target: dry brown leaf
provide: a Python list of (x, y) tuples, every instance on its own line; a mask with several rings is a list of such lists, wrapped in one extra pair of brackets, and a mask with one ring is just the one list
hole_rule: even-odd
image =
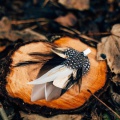
[(30, 34), (34, 36), (34, 40), (38, 40), (42, 39), (43, 40), (48, 40), (46, 39), (48, 38), (43, 35), (32, 30), (28, 28), (23, 31), (21, 32), (25, 33)]
[(20, 114), (22, 118), (23, 116), (23, 120), (81, 120), (82, 116), (80, 115), (58, 115), (50, 118), (46, 118), (36, 114), (27, 114), (21, 111)]
[(66, 7), (72, 9), (70, 8), (80, 10), (85, 10), (89, 9), (89, 0), (59, 0), (57, 1)]
[[(114, 81), (116, 83), (116, 86), (115, 86), (116, 87), (116, 90), (115, 89), (113, 86), (110, 86), (110, 94), (113, 102), (114, 102), (114, 105), (116, 106), (116, 108), (119, 108), (120, 107), (120, 94), (119, 94), (119, 85), (120, 85), (120, 82), (119, 81)], [(116, 78), (120, 80), (120, 77), (119, 78)], [(118, 76), (117, 76), (118, 77)], [(118, 89), (118, 90), (117, 89)], [(117, 90), (117, 91), (116, 91)], [(119, 118), (120, 118), (120, 117)]]
[(115, 75), (112, 79), (113, 82), (117, 84), (120, 84), (120, 76), (119, 75)]
[(3, 17), (0, 22), (0, 32), (7, 32), (11, 30), (11, 22), (7, 17)]
[(61, 16), (55, 19), (55, 21), (59, 23), (64, 26), (68, 26), (66, 27), (70, 26), (74, 26), (76, 24), (77, 20), (77, 18), (75, 17), (76, 16), (71, 13), (66, 14), (68, 15), (62, 16)]
[(120, 37), (120, 24), (115, 24), (112, 28), (111, 32), (112, 34)]
[(12, 41), (18, 40), (19, 39), (23, 39), (24, 41), (37, 40), (43, 39), (47, 40), (47, 38), (43, 35), (31, 30), (17, 31), (19, 30), (12, 30), (8, 32), (0, 32), (0, 39), (2, 39), (6, 38)]
[(41, 40), (39, 39), (45, 40), (43, 39), (47, 40), (47, 38), (43, 35), (32, 30), (33, 29), (28, 28), (24, 30), (20, 31), (16, 30), (12, 30), (12, 26), (11, 22), (7, 17), (3, 17), (0, 22), (0, 39), (5, 39), (6, 38), (12, 41), (19, 40), (17, 39), (22, 39), (26, 41), (35, 40)]
[(105, 54), (106, 56), (105, 52), (104, 47), (105, 49), (106, 40), (107, 42), (108, 37), (104, 37), (100, 40), (102, 41), (97, 45), (97, 60), (104, 60), (101, 56), (101, 54)]
[[(107, 62), (112, 72), (116, 73), (114, 74), (119, 74), (120, 72), (120, 38), (119, 36), (111, 35), (110, 36), (102, 38), (101, 44), (100, 42), (97, 46), (97, 52), (98, 50), (97, 55), (97, 60), (103, 60), (103, 57), (102, 59), (101, 54), (107, 55), (106, 56)], [(119, 30), (118, 31), (116, 30), (120, 27), (118, 26), (113, 26), (112, 31), (115, 33), (113, 34), (118, 34)]]

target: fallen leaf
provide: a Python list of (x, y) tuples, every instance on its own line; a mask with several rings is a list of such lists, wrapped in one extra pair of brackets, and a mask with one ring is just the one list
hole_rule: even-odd
[(92, 120), (101, 120), (101, 113), (99, 116), (98, 113), (95, 111), (97, 110), (93, 110), (91, 114)]
[[(32, 30), (33, 29), (28, 28), (24, 30), (18, 31), (20, 30), (13, 30), (11, 27), (11, 22), (7, 17), (3, 17), (1, 21), (0, 22), (0, 39), (6, 39), (6, 38), (11, 41), (15, 41), (19, 39), (22, 39), (26, 41), (35, 40), (42, 40), (40, 39), (44, 40), (47, 40), (47, 38), (43, 35)], [(3, 49), (5, 48), (0, 48)]]
[[(101, 55), (103, 54), (107, 57), (104, 59), (107, 59), (107, 63), (109, 66), (112, 72), (116, 73), (114, 74), (119, 74), (120, 72), (120, 38), (119, 36), (112, 35), (102, 38), (101, 42), (97, 45), (97, 60), (104, 60)], [(113, 26), (112, 30), (114, 30), (114, 33), (117, 33), (115, 29), (115, 26)], [(117, 26), (116, 29), (118, 28)]]
[(21, 111), (20, 110), (20, 114), (23, 119), (24, 120), (80, 120), (82, 117), (82, 115), (58, 115), (50, 118), (46, 118), (36, 114), (27, 114)]
[(112, 79), (113, 82), (118, 86), (119, 85), (120, 87), (120, 75), (115, 75)]
[(64, 26), (74, 26), (76, 24), (77, 20), (76, 16), (71, 13), (66, 14), (68, 15), (63, 16), (59, 16), (59, 17), (55, 19), (55, 21)]
[(116, 105), (118, 107), (120, 107), (120, 94), (119, 94), (114, 91), (112, 85), (110, 88), (110, 94), (113, 101)]
[(11, 28), (11, 22), (7, 17), (3, 17), (0, 22), (0, 32), (8, 32)]
[(120, 37), (120, 24), (115, 24), (112, 28), (111, 32), (112, 34)]
[(97, 46), (97, 60), (104, 60), (101, 56), (101, 54), (105, 54), (106, 56), (106, 53), (104, 49), (105, 49), (105, 45), (108, 38), (109, 37), (104, 37), (104, 39), (103, 37), (101, 41)]
[(89, 9), (89, 0), (59, 0), (58, 2), (65, 6), (66, 7), (72, 9), (82, 10), (86, 10)]

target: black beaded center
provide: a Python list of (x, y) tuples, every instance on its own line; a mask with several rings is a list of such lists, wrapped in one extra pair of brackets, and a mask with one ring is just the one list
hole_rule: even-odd
[(65, 55), (68, 57), (66, 61), (65, 60), (63, 64), (68, 67), (72, 69), (76, 69), (77, 70), (82, 68), (82, 74), (84, 74), (88, 71), (90, 67), (90, 63), (88, 57), (86, 56), (84, 56), (83, 52), (80, 52), (75, 50), (71, 48), (69, 48), (65, 51)]

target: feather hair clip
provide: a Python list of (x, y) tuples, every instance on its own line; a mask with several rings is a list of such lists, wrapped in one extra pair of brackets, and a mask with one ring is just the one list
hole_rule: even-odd
[(29, 84), (34, 84), (34, 86), (32, 90), (31, 101), (34, 101), (44, 99), (47, 101), (53, 100), (58, 98), (66, 91), (72, 87), (75, 83), (79, 83), (80, 82), (80, 78), (89, 71), (90, 65), (90, 64), (89, 60), (87, 56), (91, 51), (89, 48), (82, 52), (80, 52), (72, 48), (53, 48), (52, 51), (56, 54), (63, 58), (65, 58), (65, 61), (61, 64), (55, 67), (39, 78), (33, 81), (28, 83)]

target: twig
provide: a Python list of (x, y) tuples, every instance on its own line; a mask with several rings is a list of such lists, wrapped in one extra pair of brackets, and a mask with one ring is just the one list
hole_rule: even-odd
[(98, 43), (100, 42), (95, 39), (82, 34), (81, 35), (79, 34), (80, 37), (88, 40), (93, 41), (97, 43)]
[(93, 41), (97, 43), (99, 43), (96, 39), (89, 37), (83, 34), (79, 31), (75, 29), (72, 29), (76, 34), (85, 39)]
[(8, 118), (3, 107), (1, 103), (0, 104), (0, 114), (3, 120), (8, 120)]
[(86, 34), (91, 36), (95, 35), (93, 36), (104, 35), (110, 35), (112, 33), (108, 32), (99, 32), (97, 33), (93, 32), (95, 33), (89, 32), (91, 33)]
[(92, 93), (90, 94), (94, 97), (101, 103), (106, 107), (113, 113), (120, 119), (120, 115), (119, 115), (106, 104), (95, 95), (89, 90), (86, 90), (90, 93)]
[(26, 28), (23, 30), (27, 29), (31, 29), (32, 30), (37, 28), (37, 25), (35, 25), (28, 28)]
[(95, 39), (87, 36), (83, 34), (80, 34), (82, 33), (78, 31), (78, 30), (70, 28), (65, 27), (61, 27), (61, 31), (62, 30), (66, 32), (68, 32), (72, 34), (77, 34), (78, 36), (87, 40), (93, 41), (97, 43), (98, 43), (100, 42)]
[(36, 22), (47, 22), (48, 20), (44, 18), (40, 18), (36, 19), (24, 20), (16, 21), (18, 20), (14, 20), (10, 23), (16, 25), (29, 23)]

